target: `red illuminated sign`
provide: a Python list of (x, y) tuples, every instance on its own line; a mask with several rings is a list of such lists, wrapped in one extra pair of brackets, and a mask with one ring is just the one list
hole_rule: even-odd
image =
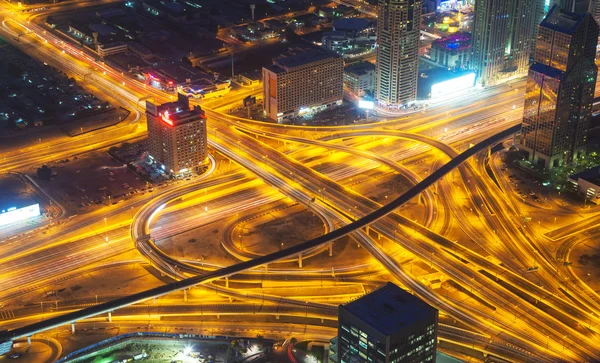
[(167, 111), (165, 111), (161, 116), (162, 121), (167, 124), (171, 126), (173, 126), (173, 121), (169, 119), (169, 112)]

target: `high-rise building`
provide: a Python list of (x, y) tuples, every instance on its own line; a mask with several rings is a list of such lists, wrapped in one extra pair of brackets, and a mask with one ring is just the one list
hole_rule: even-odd
[(436, 362), (438, 315), (438, 310), (432, 307), (415, 296), (391, 283), (388, 283), (382, 287), (360, 298), (345, 305), (340, 305), (338, 311), (338, 336), (333, 341), (335, 348), (330, 348), (333, 360), (337, 363), (387, 363), (418, 362)]
[(477, 74), (477, 83), (485, 86), (494, 85), (500, 82), (514, 77), (525, 76), (529, 67), (531, 55), (535, 43), (537, 26), (543, 15), (543, 0), (476, 0), (472, 40), (472, 53), (471, 66)]
[(534, 62), (530, 67), (526, 89), (520, 147), (532, 163), (547, 168), (557, 167), (580, 157), (584, 151), (594, 95), (597, 73), (597, 67), (594, 62), (599, 31), (598, 25), (589, 13), (579, 14), (564, 11), (555, 5), (540, 24)]
[(378, 6), (377, 37), (378, 46), (376, 51), (377, 61), (375, 97), (380, 105), (389, 109), (395, 109), (407, 105), (416, 100), (417, 96), (418, 64), (418, 57), (422, 4), (422, 0), (379, 0)]
[(190, 171), (198, 171), (207, 160), (207, 129), (205, 112), (198, 106), (190, 110), (189, 100), (185, 95), (179, 94), (178, 101), (157, 105), (146, 100), (146, 112), (149, 141), (149, 154), (158, 165), (168, 174), (176, 175)]
[(359, 97), (363, 97), (368, 93), (372, 93), (374, 87), (375, 71), (375, 65), (369, 62), (362, 62), (347, 66), (344, 70), (344, 85), (348, 91)]
[(590, 0), (560, 0), (559, 4), (561, 8), (562, 9), (569, 12), (576, 13), (581, 13), (590, 12)]
[(281, 121), (288, 118), (305, 115), (320, 111), (334, 105), (341, 105), (343, 98), (343, 77), (344, 63), (342, 57), (330, 51), (318, 48), (309, 49), (291, 49), (288, 53), (272, 60), (274, 64), (263, 68), (263, 87), (265, 112), (270, 119)]

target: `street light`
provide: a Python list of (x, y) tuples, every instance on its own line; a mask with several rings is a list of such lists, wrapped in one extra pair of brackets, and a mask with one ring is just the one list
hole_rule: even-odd
[(107, 231), (108, 233), (107, 224), (107, 219), (108, 218), (104, 217), (105, 231), (105, 242), (108, 243), (108, 238)]

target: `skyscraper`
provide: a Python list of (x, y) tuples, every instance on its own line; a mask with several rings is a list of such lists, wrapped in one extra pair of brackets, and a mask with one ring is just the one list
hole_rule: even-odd
[(530, 62), (530, 58), (535, 42), (537, 26), (543, 15), (543, 0), (476, 0), (472, 42), (472, 68), (477, 72), (477, 83), (486, 86), (492, 85), (512, 77), (526, 75)]
[(526, 90), (520, 147), (534, 164), (547, 168), (557, 167), (580, 157), (584, 151), (594, 95), (597, 71), (594, 61), (599, 31), (598, 25), (589, 13), (577, 14), (565, 11), (554, 5), (540, 25), (535, 54), (535, 62), (530, 66)]
[(435, 362), (436, 358), (438, 315), (438, 310), (432, 307), (415, 296), (391, 283), (388, 283), (382, 287), (360, 298), (345, 305), (340, 305), (338, 312), (338, 334), (335, 349), (336, 354), (332, 359), (338, 363), (372, 363)]
[(149, 154), (154, 160), (166, 173), (175, 175), (190, 171), (197, 171), (205, 162), (207, 158), (207, 136), (206, 117), (204, 112), (198, 105), (190, 110), (188, 97), (179, 93), (177, 101), (156, 105), (148, 101), (146, 103), (146, 111), (149, 145)]
[(560, 0), (560, 6), (563, 10), (574, 13), (582, 13), (589, 12), (590, 10), (590, 0)]
[(418, 55), (422, 6), (422, 0), (379, 0), (378, 6), (377, 37), (377, 62), (375, 96), (379, 104), (390, 109), (396, 109), (416, 100), (417, 94), (418, 64)]

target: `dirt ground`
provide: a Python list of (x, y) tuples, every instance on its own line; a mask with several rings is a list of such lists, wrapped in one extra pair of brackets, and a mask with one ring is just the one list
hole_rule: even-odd
[[(593, 241), (588, 240), (587, 242), (576, 245), (572, 251), (569, 260), (572, 264), (571, 267), (581, 280), (593, 290), (600, 293), (600, 266), (599, 259), (594, 256), (600, 255), (600, 240), (597, 239)], [(585, 258), (580, 258), (585, 255), (590, 257), (587, 262)]]
[(193, 260), (205, 261), (222, 266), (227, 266), (236, 262), (235, 258), (230, 257), (226, 251), (222, 248), (220, 243), (222, 236), (222, 224), (213, 223), (208, 225), (173, 236), (162, 240), (156, 241), (158, 247), (171, 256)]
[(0, 211), (13, 207), (21, 207), (35, 203), (39, 203), (43, 210), (43, 201), (35, 192), (32, 186), (15, 176), (7, 175), (0, 178)]
[(267, 254), (277, 251), (281, 249), (290, 247), (323, 234), (323, 222), (300, 204), (292, 207), (272, 212), (251, 221), (245, 226), (243, 235), (244, 243), (244, 248), (253, 253)]
[(14, 207), (19, 208), (39, 203), (41, 216), (0, 226), (0, 241), (22, 232), (29, 230), (36, 227), (49, 220), (44, 216), (48, 216), (57, 211), (53, 208), (48, 208), (48, 206), (44, 201), (37, 193), (33, 186), (27, 181), (16, 176), (10, 175), (5, 175), (0, 180), (0, 213)]

